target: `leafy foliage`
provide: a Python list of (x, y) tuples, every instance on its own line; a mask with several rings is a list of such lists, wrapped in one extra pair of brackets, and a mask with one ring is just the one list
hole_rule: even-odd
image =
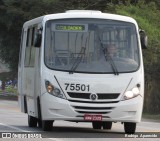
[(137, 5), (128, 4), (127, 6), (123, 5), (117, 5), (116, 8), (116, 12), (120, 14), (133, 17), (138, 23), (140, 28), (144, 29), (148, 35), (149, 41), (148, 49), (147, 50), (143, 50), (144, 61), (145, 67), (145, 79), (146, 81), (145, 96), (144, 111), (146, 112), (155, 113), (159, 113), (160, 109), (160, 94), (159, 96), (160, 89), (159, 85), (160, 77), (160, 39), (160, 20), (159, 16), (158, 16), (160, 12), (156, 6), (156, 2), (152, 2), (146, 3), (145, 1), (141, 1), (136, 4)]
[(0, 4), (0, 32), (0, 59), (1, 59), (7, 63), (9, 64), (11, 69), (16, 71), (17, 69), (18, 60), (19, 52), (19, 48), (21, 32), (22, 27), (24, 22), (31, 19), (45, 14), (53, 13), (55, 12), (54, 9), (57, 9), (56, 4), (56, 0), (9, 0), (2, 0)]

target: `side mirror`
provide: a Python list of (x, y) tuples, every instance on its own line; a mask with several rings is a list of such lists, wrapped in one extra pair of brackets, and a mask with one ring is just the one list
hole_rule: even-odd
[(140, 34), (140, 38), (142, 49), (147, 49), (148, 43), (148, 39), (146, 34), (144, 30), (140, 30), (139, 33)]
[(41, 29), (38, 29), (36, 35), (35, 33), (34, 42), (34, 47), (40, 47), (41, 45), (42, 36), (42, 32)]

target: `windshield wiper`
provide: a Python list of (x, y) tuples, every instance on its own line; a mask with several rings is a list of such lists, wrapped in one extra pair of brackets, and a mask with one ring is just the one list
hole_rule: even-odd
[[(88, 37), (86, 38), (85, 47), (81, 47), (81, 51), (79, 52), (77, 57), (74, 63), (73, 64), (73, 65), (70, 71), (68, 72), (71, 74), (73, 74), (78, 66), (82, 60), (82, 59), (85, 55), (85, 52), (87, 43)], [(81, 40), (84, 40), (82, 39), (83, 37), (83, 35), (82, 34)], [(77, 39), (76, 38), (76, 40), (77, 40)]]
[(74, 63), (73, 64), (73, 65), (70, 71), (68, 72), (71, 74), (73, 74), (76, 69), (80, 63), (82, 59), (85, 54), (85, 52), (86, 48), (84, 47), (82, 47), (80, 53), (78, 53), (78, 55)]
[(106, 62), (107, 61), (109, 61), (109, 65), (110, 64), (113, 71), (115, 75), (119, 75), (119, 73), (116, 66), (115, 65), (115, 64), (111, 56), (110, 56), (107, 48), (104, 48), (104, 47), (100, 38), (99, 36), (99, 38), (100, 44), (104, 54)]

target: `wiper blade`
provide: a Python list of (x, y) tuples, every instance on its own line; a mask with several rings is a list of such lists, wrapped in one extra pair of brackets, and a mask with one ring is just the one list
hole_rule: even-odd
[(82, 47), (80, 53), (78, 53), (78, 56), (73, 64), (73, 65), (70, 71), (68, 72), (71, 74), (73, 74), (74, 70), (75, 71), (82, 59), (85, 54), (85, 52), (86, 48), (84, 47)]
[(109, 65), (110, 64), (113, 71), (115, 75), (119, 75), (119, 73), (116, 66), (115, 65), (115, 64), (111, 56), (110, 56), (107, 48), (105, 49), (101, 41), (100, 36), (99, 38), (101, 46), (102, 49), (105, 57), (106, 62), (107, 61), (109, 61)]
[[(89, 37), (86, 37), (85, 46), (85, 47), (81, 47), (81, 51), (79, 52), (77, 57), (74, 63), (73, 64), (73, 65), (70, 71), (68, 72), (71, 74), (73, 74), (78, 66), (82, 60), (82, 59), (85, 55), (86, 48), (88, 39)], [(81, 39), (81, 46), (82, 46), (83, 38), (84, 34), (82, 34)], [(77, 40), (77, 34), (76, 36), (76, 40)], [(75, 47), (76, 45), (76, 41), (75, 42)], [(90, 36), (90, 32), (89, 35)]]

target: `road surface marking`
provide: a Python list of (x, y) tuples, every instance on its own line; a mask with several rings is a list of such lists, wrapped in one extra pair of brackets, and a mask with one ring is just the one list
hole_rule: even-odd
[(17, 127), (16, 127), (9, 125), (1, 123), (0, 124), (1, 125), (2, 125), (15, 130), (22, 132), (34, 132), (32, 131), (24, 130)]
[(155, 124), (159, 124), (160, 126), (160, 122), (154, 122), (150, 121), (152, 122), (139, 122), (141, 123), (152, 124), (150, 123)]

